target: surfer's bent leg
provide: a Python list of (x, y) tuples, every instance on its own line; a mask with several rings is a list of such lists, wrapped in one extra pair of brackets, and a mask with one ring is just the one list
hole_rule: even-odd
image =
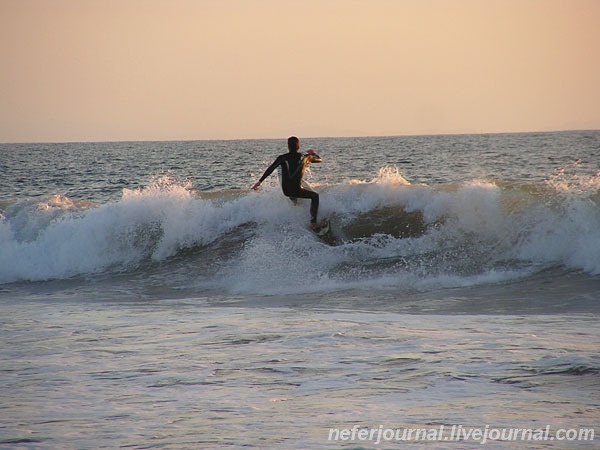
[(293, 197), (298, 198), (305, 198), (311, 200), (310, 212), (311, 218), (311, 223), (317, 223), (317, 216), (319, 204), (319, 194), (313, 191), (301, 188), (296, 192), (294, 192)]

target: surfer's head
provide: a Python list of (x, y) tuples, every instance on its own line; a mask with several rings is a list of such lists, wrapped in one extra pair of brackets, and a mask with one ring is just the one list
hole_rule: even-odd
[(294, 136), (288, 138), (288, 146), (289, 152), (298, 152), (300, 148), (300, 142), (298, 138)]

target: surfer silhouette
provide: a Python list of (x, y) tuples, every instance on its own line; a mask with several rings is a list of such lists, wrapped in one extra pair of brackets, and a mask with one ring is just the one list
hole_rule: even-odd
[(317, 223), (317, 218), (319, 203), (319, 194), (302, 186), (302, 180), (306, 167), (311, 163), (321, 163), (321, 159), (314, 150), (310, 150), (305, 154), (300, 153), (300, 141), (297, 137), (293, 136), (288, 138), (288, 153), (280, 155), (274, 161), (265, 171), (259, 180), (252, 187), (253, 190), (257, 190), (261, 183), (278, 167), (283, 194), (291, 199), (296, 204), (298, 198), (311, 199), (310, 211), (311, 219), (311, 228), (317, 229), (322, 225)]

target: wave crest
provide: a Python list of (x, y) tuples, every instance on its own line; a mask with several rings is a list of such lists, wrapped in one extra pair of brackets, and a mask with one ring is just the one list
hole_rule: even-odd
[(237, 291), (298, 292), (308, 289), (342, 289), (352, 284), (386, 286), (450, 286), (515, 279), (551, 267), (561, 266), (594, 274), (600, 273), (600, 211), (597, 200), (598, 179), (577, 180), (559, 177), (544, 184), (528, 185), (496, 180), (474, 180), (462, 183), (431, 186), (409, 184), (396, 168), (383, 167), (372, 182), (349, 182), (318, 187), (321, 197), (320, 216), (332, 219), (332, 234), (323, 241), (308, 230), (308, 203), (301, 201), (296, 208), (275, 188), (256, 193), (244, 191), (193, 192), (190, 185), (162, 177), (141, 190), (125, 190), (120, 201), (99, 205), (57, 197), (22, 202), (5, 208), (0, 224), (0, 283), (64, 278), (101, 272), (141, 270), (148, 265), (168, 263), (171, 258), (184, 258), (200, 278), (210, 275), (211, 282)]

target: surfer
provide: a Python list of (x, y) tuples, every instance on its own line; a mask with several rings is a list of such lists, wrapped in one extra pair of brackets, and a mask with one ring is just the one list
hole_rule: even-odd
[(322, 161), (314, 150), (309, 150), (305, 155), (299, 152), (300, 146), (300, 142), (297, 137), (293, 136), (288, 139), (288, 153), (280, 155), (274, 161), (265, 171), (259, 180), (251, 188), (256, 191), (260, 185), (275, 169), (279, 167), (281, 185), (284, 195), (288, 197), (296, 204), (298, 198), (305, 198), (311, 200), (310, 212), (311, 218), (311, 226), (314, 230), (320, 226), (317, 223), (317, 216), (319, 204), (319, 194), (302, 186), (302, 179), (306, 166), (311, 163), (318, 163)]

